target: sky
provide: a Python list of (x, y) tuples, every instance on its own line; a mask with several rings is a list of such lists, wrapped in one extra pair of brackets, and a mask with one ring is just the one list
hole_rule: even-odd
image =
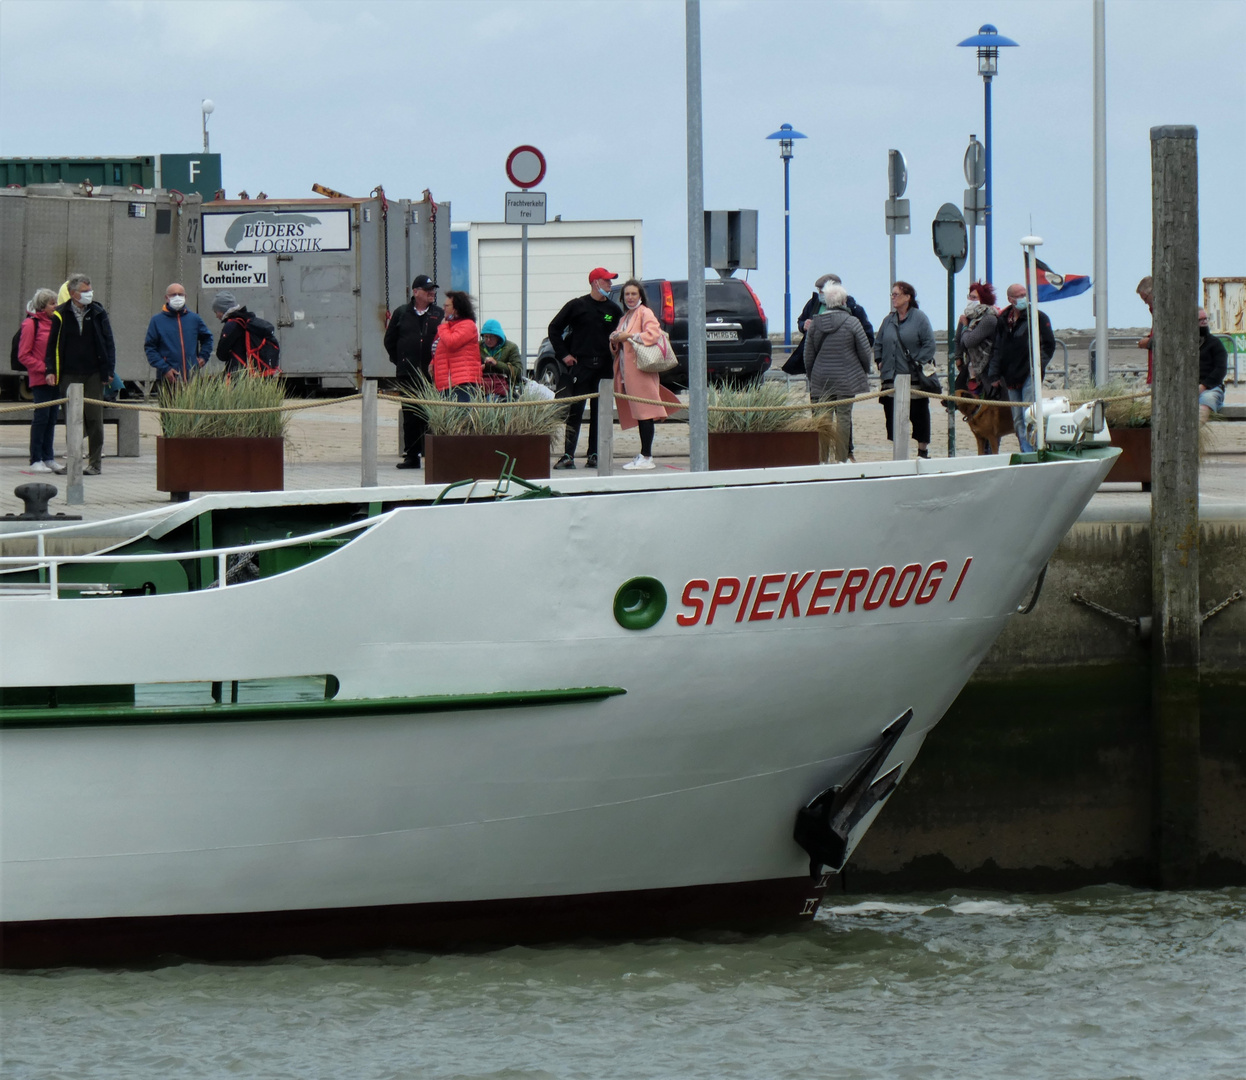
[[(0, 156), (125, 156), (202, 150), (200, 100), (212, 98), (211, 149), (222, 154), (225, 189), (285, 197), (309, 195), (312, 182), (361, 196), (380, 183), (391, 197), (418, 198), (427, 187), (458, 222), (501, 220), (509, 150), (530, 143), (544, 152), (550, 218), (643, 218), (645, 276), (687, 277), (684, 6), (679, 0), (560, 0), (424, 2), (420, 0), (212, 0), (0, 0)], [(898, 276), (911, 282), (937, 330), (946, 324), (947, 274), (932, 252), (930, 223), (941, 203), (964, 201), (963, 157), (971, 133), (983, 138), (983, 90), (973, 50), (955, 47), (988, 21), (1021, 46), (1002, 50), (994, 90), (995, 285), (1021, 280), (1020, 237), (1033, 232), (1045, 239), (1038, 255), (1060, 273), (1092, 273), (1092, 0), (702, 0), (704, 207), (759, 210), (759, 266), (747, 276), (765, 304), (772, 331), (782, 330), (784, 295), (783, 167), (769, 134), (786, 122), (802, 133), (791, 167), (791, 263), (793, 320), (820, 274), (835, 271), (877, 324), (888, 306), (888, 244), (884, 229), (887, 151), (899, 148), (907, 159), (913, 233), (897, 238)], [(1114, 328), (1146, 325), (1150, 318), (1133, 289), (1150, 267), (1150, 127), (1191, 123), (1198, 128), (1201, 276), (1246, 276), (1246, 63), (1246, 4), (1238, 0), (1108, 0), (1107, 42), (1109, 322)], [(1048, 307), (1057, 329), (1094, 326), (1090, 292)], [(956, 279), (956, 308), (963, 306), (968, 275)]]

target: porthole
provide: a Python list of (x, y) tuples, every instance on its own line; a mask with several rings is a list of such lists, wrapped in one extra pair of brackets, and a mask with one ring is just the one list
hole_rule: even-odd
[(628, 630), (642, 630), (654, 626), (662, 617), (666, 609), (667, 595), (664, 586), (654, 578), (639, 577), (628, 580), (617, 591), (614, 600), (614, 616), (619, 625)]

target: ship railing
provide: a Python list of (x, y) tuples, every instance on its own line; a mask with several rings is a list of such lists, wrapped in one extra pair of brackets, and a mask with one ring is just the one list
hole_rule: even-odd
[[(59, 599), (61, 589), (83, 593), (115, 594), (119, 591), (108, 583), (60, 582), (60, 568), (67, 565), (162, 563), (214, 558), (217, 565), (217, 578), (212, 588), (225, 588), (231, 584), (228, 580), (228, 564), (231, 557), (297, 546), (369, 530), (385, 522), (400, 511), (395, 509), (380, 515), (317, 531), (272, 540), (210, 548), (133, 554), (98, 553), (51, 555), (46, 553), (43, 534), (36, 534), (36, 551), (34, 555), (0, 556), (0, 570), (10, 568), (47, 574), (48, 581), (0, 583), (0, 595), (46, 595), (50, 599)], [(234, 585), (247, 583), (239, 580)]]

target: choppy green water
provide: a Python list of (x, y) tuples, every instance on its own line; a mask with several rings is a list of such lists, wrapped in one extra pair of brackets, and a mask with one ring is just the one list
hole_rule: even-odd
[(1246, 889), (1164, 894), (1102, 887), (1056, 897), (943, 895), (842, 901), (805, 931), (762, 937), (512, 949), (468, 956), (401, 953), (342, 962), (300, 958), (249, 965), (184, 964), (129, 971), (62, 970), (0, 976), (0, 1070), (7, 1080), (217, 1077), (388, 1080), (392, 1078), (852, 1078), (1243, 1078), (1246, 1067)]

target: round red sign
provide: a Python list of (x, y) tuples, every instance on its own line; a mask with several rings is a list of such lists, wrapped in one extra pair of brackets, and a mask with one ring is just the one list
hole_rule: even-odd
[(506, 161), (506, 173), (511, 182), (520, 188), (526, 189), (536, 186), (544, 178), (546, 170), (546, 162), (542, 152), (533, 146), (523, 145), (512, 150)]

